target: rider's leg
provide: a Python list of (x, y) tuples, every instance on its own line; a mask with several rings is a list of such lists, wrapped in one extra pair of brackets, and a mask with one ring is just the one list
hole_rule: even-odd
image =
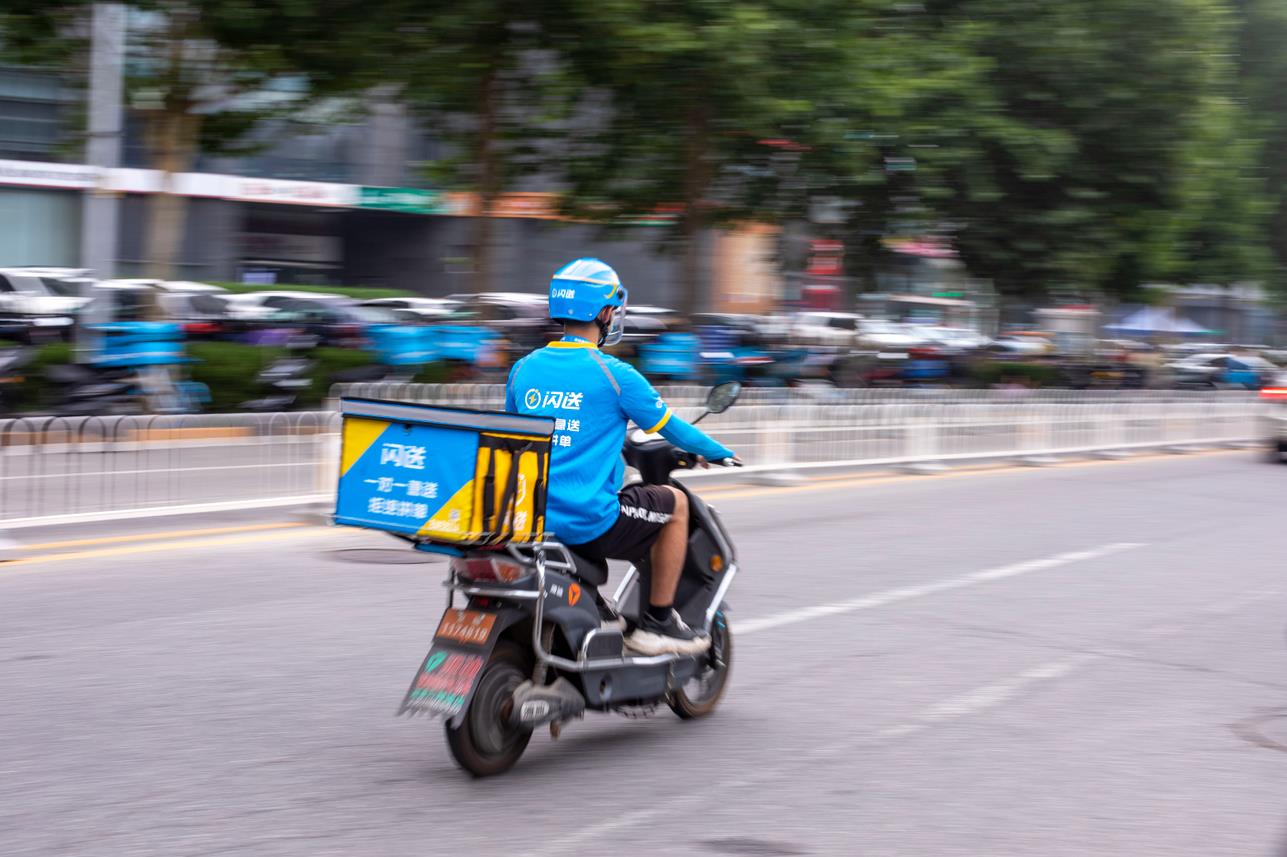
[(665, 486), (673, 494), (674, 504), (670, 519), (658, 532), (650, 550), (649, 573), (649, 604), (640, 617), (639, 624), (625, 643), (628, 648), (645, 655), (668, 653), (696, 654), (709, 647), (709, 638), (687, 626), (672, 607), (685, 559), (688, 535), (689, 509), (687, 496), (677, 488)]
[(650, 556), (651, 561), (650, 612), (663, 618), (672, 607), (686, 553), (688, 537), (689, 511), (687, 495), (677, 488), (665, 486), (674, 496), (674, 509), (669, 520), (662, 528), (651, 549)]

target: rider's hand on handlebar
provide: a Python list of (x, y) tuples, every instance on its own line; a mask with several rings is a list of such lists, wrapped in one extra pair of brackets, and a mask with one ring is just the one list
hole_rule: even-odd
[[(717, 461), (716, 463), (722, 466), (743, 466), (743, 463), (739, 456), (734, 456)], [(712, 463), (704, 458), (699, 456), (696, 460), (696, 465), (703, 469), (709, 469)]]

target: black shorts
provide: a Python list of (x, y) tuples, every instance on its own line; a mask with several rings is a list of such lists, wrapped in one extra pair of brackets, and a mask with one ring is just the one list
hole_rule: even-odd
[(619, 494), (620, 511), (617, 519), (607, 531), (591, 541), (581, 545), (569, 546), (580, 555), (597, 559), (615, 559), (635, 562), (646, 557), (664, 525), (670, 521), (675, 507), (675, 496), (669, 488), (663, 486), (635, 484), (626, 487)]

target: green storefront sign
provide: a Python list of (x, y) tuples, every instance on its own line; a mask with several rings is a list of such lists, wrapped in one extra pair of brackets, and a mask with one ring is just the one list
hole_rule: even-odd
[(409, 188), (363, 186), (360, 189), (358, 206), (362, 208), (421, 214), (439, 214), (448, 213), (446, 201), (439, 191)]

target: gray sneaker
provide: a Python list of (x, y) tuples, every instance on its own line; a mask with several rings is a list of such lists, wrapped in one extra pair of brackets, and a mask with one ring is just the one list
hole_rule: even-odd
[(645, 613), (638, 627), (624, 641), (626, 648), (643, 655), (677, 654), (694, 655), (705, 651), (710, 645), (710, 638), (691, 629), (682, 619), (676, 611), (672, 610), (666, 622), (659, 622), (652, 619)]

